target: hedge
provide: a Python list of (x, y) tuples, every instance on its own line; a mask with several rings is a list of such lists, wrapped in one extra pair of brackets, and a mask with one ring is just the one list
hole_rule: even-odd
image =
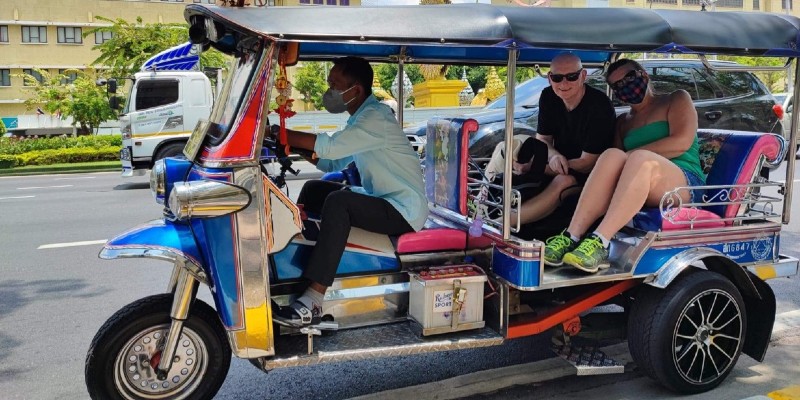
[(80, 136), (76, 137), (62, 136), (47, 138), (30, 138), (4, 137), (0, 138), (0, 155), (19, 155), (25, 153), (36, 151), (61, 149), (76, 148), (93, 148), (98, 149), (113, 146), (120, 148), (122, 144), (121, 136), (117, 135), (102, 135), (100, 136)]
[(0, 168), (7, 168), (31, 165), (43, 165), (63, 163), (106, 161), (118, 160), (122, 141), (120, 135), (104, 135), (102, 136), (84, 136), (72, 137), (64, 136), (48, 138), (30, 138), (4, 137), (0, 138)]
[(83, 147), (59, 149), (35, 151), (14, 155), (0, 155), (0, 168), (4, 168), (17, 167), (31, 165), (44, 165), (62, 163), (93, 162), (96, 161), (113, 161), (119, 159), (119, 147), (111, 146), (106, 146), (99, 148), (87, 148)]

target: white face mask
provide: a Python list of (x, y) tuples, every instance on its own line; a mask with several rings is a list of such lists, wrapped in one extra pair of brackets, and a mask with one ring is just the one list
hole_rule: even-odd
[(349, 88), (343, 91), (333, 89), (329, 88), (325, 93), (322, 100), (325, 108), (328, 112), (336, 114), (344, 112), (347, 110), (347, 105), (355, 99), (354, 98), (347, 102), (344, 102), (343, 98), (343, 94), (351, 90), (356, 85), (354, 85)]

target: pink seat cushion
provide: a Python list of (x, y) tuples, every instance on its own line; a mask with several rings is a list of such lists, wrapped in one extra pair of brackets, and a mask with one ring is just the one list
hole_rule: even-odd
[(467, 232), (462, 230), (450, 228), (431, 228), (415, 232), (406, 233), (400, 236), (397, 241), (396, 250), (399, 254), (415, 253), (435, 251), (460, 250), (478, 248), (483, 248), (491, 246), (492, 240), (484, 236), (478, 237), (468, 237)]
[[(665, 218), (662, 221), (662, 230), (679, 230), (692, 228), (708, 228), (721, 227), (725, 226), (725, 222), (721, 220), (721, 217), (712, 212), (702, 209), (681, 208), (678, 213), (673, 219), (673, 222)], [(690, 221), (694, 221), (693, 224), (689, 224)]]

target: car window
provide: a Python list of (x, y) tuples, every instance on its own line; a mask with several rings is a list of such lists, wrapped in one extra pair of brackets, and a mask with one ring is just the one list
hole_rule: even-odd
[[(547, 78), (537, 76), (516, 86), (515, 91), (515, 104), (519, 106), (537, 106), (538, 104), (541, 91), (549, 85), (549, 82)], [(487, 109), (491, 109), (506, 108), (506, 96), (504, 95), (486, 106)]]
[(781, 105), (785, 102), (787, 95), (788, 94), (773, 94), (774, 98), (775, 98), (776, 104), (780, 104)]
[(723, 91), (724, 97), (732, 97), (749, 95), (756, 91), (759, 91), (757, 83), (755, 82), (750, 74), (745, 72), (728, 72), (716, 71), (712, 74)]
[(681, 89), (687, 91), (694, 101), (705, 99), (714, 98), (714, 91), (706, 81), (701, 79), (699, 81), (695, 79), (697, 77), (692, 68), (672, 67), (648, 67), (647, 69), (651, 79), (651, 86), (655, 94), (668, 94)]

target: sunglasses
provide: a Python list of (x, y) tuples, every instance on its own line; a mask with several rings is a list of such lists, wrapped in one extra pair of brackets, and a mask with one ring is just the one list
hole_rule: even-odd
[(621, 79), (609, 84), (613, 90), (619, 90), (623, 88), (627, 84), (633, 81), (640, 75), (641, 71), (636, 69), (630, 71), (624, 75)]
[(549, 72), (548, 75), (553, 82), (558, 83), (562, 82), (566, 77), (566, 81), (573, 82), (577, 81), (580, 77), (581, 73), (583, 70), (582, 68), (577, 71), (572, 73), (562, 74), (554, 74)]

